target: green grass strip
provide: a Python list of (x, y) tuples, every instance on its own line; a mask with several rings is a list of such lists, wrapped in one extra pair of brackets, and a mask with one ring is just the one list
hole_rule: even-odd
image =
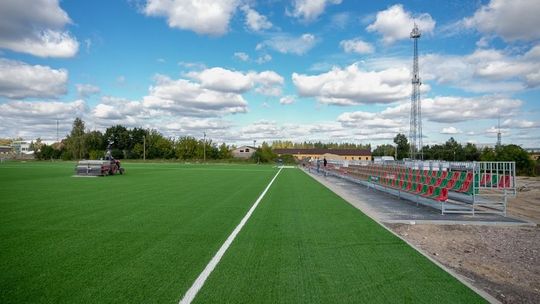
[(481, 297), (355, 208), (299, 170), (290, 169), (283, 171), (195, 299), (194, 303), (485, 303)]
[(189, 287), (266, 186), (277, 170), (268, 166), (149, 164), (125, 164), (127, 175), (95, 178), (73, 178), (74, 163), (29, 163), (3, 163), (0, 168), (0, 303), (177, 303), (179, 298)]

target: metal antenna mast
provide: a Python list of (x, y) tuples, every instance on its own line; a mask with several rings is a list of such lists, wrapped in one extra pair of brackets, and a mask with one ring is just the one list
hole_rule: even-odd
[(414, 42), (414, 53), (413, 66), (412, 85), (411, 102), (410, 125), (409, 139), (410, 149), (410, 158), (414, 159), (418, 158), (423, 160), (422, 126), (421, 111), (420, 89), (421, 81), (419, 76), (418, 55), (418, 39), (422, 36), (415, 22), (413, 29), (410, 34), (410, 38), (412, 38)]
[(499, 147), (501, 146), (501, 136), (500, 119), (500, 114), (498, 117), (498, 127), (497, 138), (497, 142), (496, 146)]

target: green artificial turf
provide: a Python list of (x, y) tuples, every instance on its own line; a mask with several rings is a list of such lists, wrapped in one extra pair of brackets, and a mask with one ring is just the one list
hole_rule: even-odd
[(0, 164), (0, 303), (176, 303), (189, 287), (266, 186), (277, 170), (269, 166), (238, 165), (126, 164), (127, 175), (95, 178), (73, 178), (74, 163), (10, 163)]
[(194, 303), (485, 303), (483, 299), (402, 241), (301, 171), (295, 168), (282, 171), (263, 200), (227, 252), (195, 299)]

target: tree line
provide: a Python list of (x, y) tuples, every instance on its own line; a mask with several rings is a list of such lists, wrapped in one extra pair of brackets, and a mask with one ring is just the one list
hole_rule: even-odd
[[(176, 139), (164, 136), (156, 130), (152, 129), (134, 128), (130, 129), (120, 125), (111, 126), (103, 132), (86, 130), (84, 121), (77, 117), (73, 123), (71, 131), (61, 142), (50, 145), (43, 144), (39, 139), (31, 144), (31, 149), (35, 151), (35, 157), (42, 160), (55, 159), (71, 160), (84, 159), (99, 159), (103, 157), (110, 143), (113, 157), (120, 159), (155, 159), (200, 160), (204, 158), (210, 160), (225, 160), (232, 159), (231, 151), (235, 146), (230, 146), (225, 143), (219, 145), (211, 140), (198, 139), (191, 136), (184, 136)], [(429, 145), (424, 146), (422, 150), (425, 159), (434, 160), (457, 161), (516, 161), (517, 174), (534, 175), (536, 164), (525, 150), (514, 144), (480, 148), (470, 142), (464, 145), (458, 142), (453, 137), (443, 144)], [(270, 144), (263, 142), (254, 153), (251, 160), (257, 162), (274, 162), (278, 157), (272, 149), (285, 148), (314, 148), (337, 149), (371, 149), (371, 144), (307, 142), (298, 143), (278, 140)], [(377, 146), (372, 152), (373, 156), (397, 156), (398, 160), (409, 158), (409, 145), (407, 137), (401, 133), (396, 135), (393, 141), (395, 145), (385, 144)], [(281, 156), (287, 162), (295, 161), (292, 157)]]
[(61, 159), (66, 160), (89, 159), (99, 159), (103, 157), (109, 145), (113, 157), (119, 159), (177, 159), (182, 160), (205, 159), (232, 159), (231, 147), (223, 143), (219, 145), (211, 140), (202, 140), (187, 135), (176, 139), (164, 136), (156, 130), (150, 129), (135, 128), (129, 129), (121, 125), (112, 126), (106, 129), (104, 133), (97, 131), (87, 131), (83, 120), (77, 117), (73, 123), (72, 129), (69, 135), (59, 143), (47, 145), (37, 141), (34, 145), (36, 159)]
[(289, 149), (293, 148), (296, 149), (311, 149), (315, 148), (322, 149), (350, 149), (371, 150), (371, 144), (342, 143), (332, 143), (334, 142), (324, 143), (319, 141), (317, 142), (309, 142), (305, 141), (300, 143), (289, 141), (276, 140), (271, 143), (271, 147), (274, 149)]

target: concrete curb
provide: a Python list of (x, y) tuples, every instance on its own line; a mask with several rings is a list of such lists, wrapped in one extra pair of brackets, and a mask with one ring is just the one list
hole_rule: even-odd
[(530, 222), (516, 223), (518, 222), (498, 222), (476, 221), (463, 221), (441, 220), (381, 220), (382, 223), (395, 224), (424, 224), (447, 225), (467, 225), (474, 226), (472, 225), (483, 226), (487, 226), (510, 227), (536, 227), (537, 225), (536, 223)]
[[(475, 292), (483, 298), (490, 303), (497, 304), (501, 304), (501, 302), (491, 295), (485, 291), (471, 284), (467, 279), (441, 263), (436, 260), (428, 254), (424, 252), (419, 248), (405, 239), (401, 236), (389, 228), (385, 226), (383, 222), (380, 221), (371, 214), (366, 212), (350, 203), (348, 199), (339, 193), (338, 193), (332, 189), (334, 187), (329, 187), (328, 182), (326, 182), (319, 177), (304, 170), (303, 171), (309, 176), (322, 185), (326, 187), (340, 197), (353, 206), (361, 211), (378, 224), (391, 233), (400, 239), (429, 260), (455, 278), (469, 288)], [(408, 221), (410, 225), (412, 221)]]

